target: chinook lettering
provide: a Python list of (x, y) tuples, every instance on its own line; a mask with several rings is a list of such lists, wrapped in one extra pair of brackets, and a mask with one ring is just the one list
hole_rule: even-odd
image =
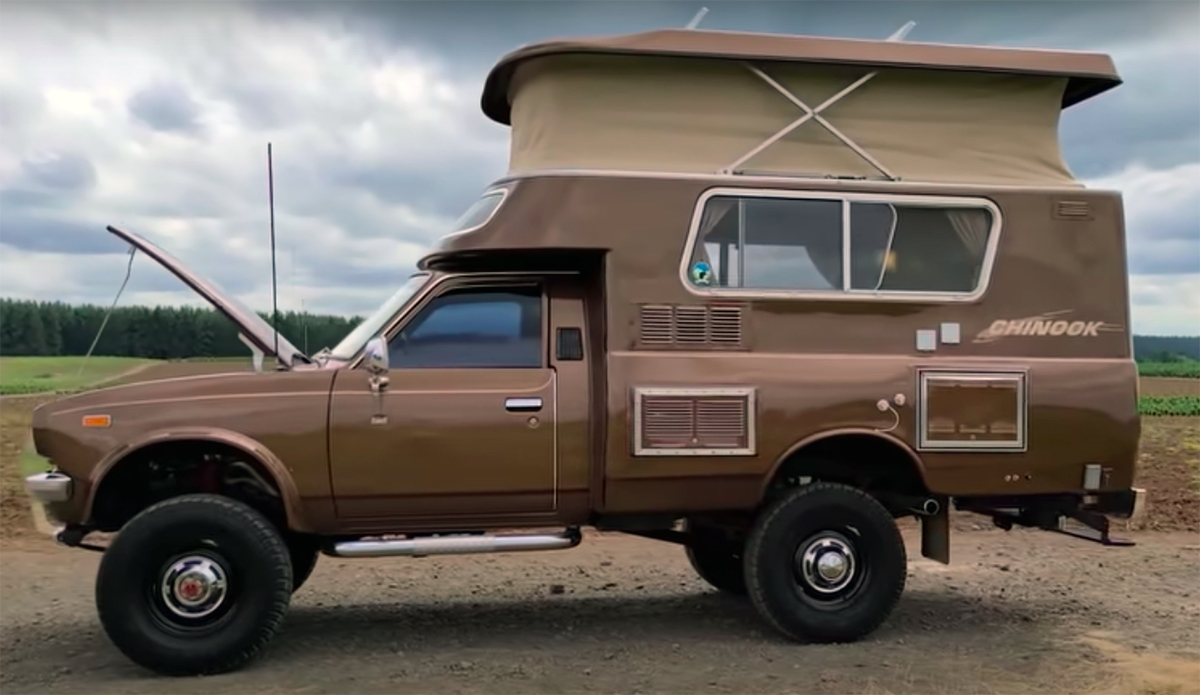
[(987, 328), (977, 334), (973, 343), (990, 343), (1007, 336), (1045, 336), (1098, 337), (1100, 332), (1112, 332), (1122, 330), (1119, 325), (1098, 321), (1067, 320), (1059, 317), (1065, 314), (1069, 314), (1072, 310), (1061, 310), (1032, 317), (1017, 319), (1001, 319), (993, 321)]

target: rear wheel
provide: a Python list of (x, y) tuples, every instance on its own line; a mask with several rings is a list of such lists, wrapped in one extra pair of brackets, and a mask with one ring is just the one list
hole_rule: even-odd
[(800, 641), (843, 642), (856, 640), (875, 630), (890, 615), (905, 587), (907, 560), (904, 542), (890, 513), (870, 495), (854, 487), (821, 481), (791, 491), (768, 507), (757, 520), (746, 547), (745, 576), (749, 595), (755, 608), (772, 626), (789, 638)]
[(103, 554), (96, 581), (96, 601), (101, 623), (110, 639), (129, 659), (149, 669), (169, 675), (209, 674), (236, 670), (258, 654), (277, 631), (288, 606), (293, 585), (292, 566), (286, 545), (278, 532), (262, 514), (236, 500), (215, 495), (195, 494), (172, 498), (149, 507), (129, 521)]
[(743, 544), (728, 538), (721, 529), (705, 527), (689, 528), (686, 552), (688, 559), (699, 576), (712, 586), (725, 593), (741, 596), (747, 594), (743, 568)]

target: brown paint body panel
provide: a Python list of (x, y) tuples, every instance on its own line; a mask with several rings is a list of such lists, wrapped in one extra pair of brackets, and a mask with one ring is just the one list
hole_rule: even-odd
[[(371, 424), (376, 408), (365, 371), (349, 370), (337, 374), (330, 409), (331, 475), (340, 518), (480, 514), (550, 513), (554, 511), (557, 471), (555, 420), (557, 379), (552, 369), (471, 369), (469, 386), (464, 378), (468, 370), (409, 370), (394, 370), (382, 400), (386, 423)], [(542, 408), (535, 412), (508, 412), (504, 406), (507, 398), (540, 398)]]
[[(280, 481), (290, 522), (298, 528), (314, 529), (327, 527), (333, 508), (327, 464), (326, 426), (332, 371), (303, 370), (262, 374), (243, 372), (155, 381), (97, 390), (47, 404), (35, 411), (34, 432), (37, 449), (76, 480), (74, 500), (60, 513), (66, 520), (86, 518), (98, 484), (113, 466), (140, 448), (169, 441), (216, 441), (236, 446), (268, 468)], [(81, 427), (83, 414), (103, 413), (111, 416), (111, 427), (101, 429)]]
[[(391, 370), (389, 386), (378, 402), (357, 362), (261, 374), (247, 373), (167, 380), (95, 391), (39, 407), (34, 424), (37, 449), (78, 481), (75, 499), (55, 511), (66, 521), (84, 521), (96, 486), (110, 465), (143, 444), (172, 439), (212, 439), (239, 444), (282, 480), (290, 524), (322, 533), (374, 533), (587, 522), (595, 513), (674, 513), (752, 509), (775, 471), (801, 444), (839, 433), (884, 438), (914, 460), (930, 492), (960, 496), (1079, 492), (1087, 463), (1103, 465), (1105, 490), (1131, 486), (1140, 431), (1136, 368), (1132, 360), (1121, 196), (1104, 191), (926, 186), (873, 182), (725, 177), (551, 173), (499, 182), (509, 193), (493, 217), (479, 229), (448, 237), (421, 262), (436, 275), (388, 330), (389, 337), (435, 296), (455, 287), (535, 280), (545, 287), (540, 368)], [(1000, 212), (1001, 224), (987, 291), (970, 301), (882, 301), (747, 296), (705, 297), (686, 288), (680, 270), (697, 202), (714, 187), (829, 193), (878, 193), (985, 199)], [(1025, 446), (1007, 451), (922, 450), (920, 443), (921, 370), (1024, 375)], [(638, 389), (750, 389), (754, 394), (744, 434), (706, 439), (713, 447), (754, 445), (748, 454), (636, 455), (634, 448), (634, 392)], [(948, 322), (959, 324), (962, 340), (919, 352), (914, 336)], [(584, 360), (560, 360), (555, 351), (557, 328), (582, 328)], [(509, 412), (508, 397), (542, 399), (540, 412)], [(686, 308), (659, 314), (650, 335), (642, 325), (646, 305)], [(111, 414), (111, 428), (85, 429), (79, 424), (84, 414)], [(1001, 421), (1018, 416), (999, 399), (981, 417)], [(664, 332), (662, 316), (693, 316), (702, 322)], [(714, 433), (737, 425), (724, 410), (710, 419)], [(1063, 200), (1086, 204), (1089, 215), (1062, 215)], [(1086, 335), (1065, 330), (1072, 321), (1106, 328)], [(482, 269), (501, 260), (519, 271)], [(1042, 333), (1023, 327), (1043, 320)]]

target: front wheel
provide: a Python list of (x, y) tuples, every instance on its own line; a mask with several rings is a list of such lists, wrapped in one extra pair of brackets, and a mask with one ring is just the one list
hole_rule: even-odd
[(791, 491), (768, 507), (755, 524), (746, 547), (745, 577), (750, 599), (759, 613), (782, 634), (797, 641), (844, 642), (856, 640), (875, 630), (890, 615), (903, 591), (907, 572), (907, 558), (903, 540), (890, 513), (873, 497), (855, 487), (819, 481)]
[(122, 529), (104, 554), (97, 574), (96, 601), (100, 620), (111, 641), (131, 660), (151, 670), (168, 675), (211, 674), (236, 670), (257, 655), (273, 637), (289, 605), (293, 581), (288, 549), (278, 531), (263, 515), (239, 501), (215, 495), (195, 494), (168, 499), (143, 510)]

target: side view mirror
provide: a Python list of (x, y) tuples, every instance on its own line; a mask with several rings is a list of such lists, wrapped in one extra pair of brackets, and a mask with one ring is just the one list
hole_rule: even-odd
[(377, 336), (369, 340), (366, 344), (365, 348), (364, 365), (369, 372), (376, 375), (380, 375), (386, 373), (389, 369), (388, 346), (382, 337)]

